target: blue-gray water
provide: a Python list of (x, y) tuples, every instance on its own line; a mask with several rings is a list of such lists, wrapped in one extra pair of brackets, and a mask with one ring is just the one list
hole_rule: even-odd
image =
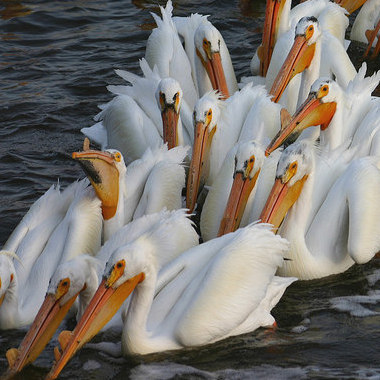
[[(97, 105), (108, 101), (111, 97), (105, 88), (106, 84), (122, 84), (112, 69), (121, 68), (138, 73), (138, 59), (144, 55), (145, 43), (153, 24), (149, 11), (158, 11), (157, 1), (88, 0), (84, 1), (2, 1), (0, 3), (0, 195), (0, 244), (4, 243), (12, 230), (33, 202), (57, 180), (64, 186), (83, 175), (80, 168), (70, 158), (71, 152), (80, 149), (83, 139), (79, 128), (91, 125), (93, 116), (97, 113)], [(361, 266), (356, 266), (344, 274), (320, 280), (293, 284), (273, 311), (279, 326), (278, 331), (268, 332), (261, 330), (201, 348), (134, 358), (115, 358), (94, 348), (84, 348), (67, 366), (61, 375), (61, 379), (124, 379), (130, 377), (136, 379), (218, 379), (267, 378), (278, 379), (309, 378), (380, 378), (379, 354), (380, 350), (380, 259)], [(174, 1), (175, 15), (188, 15), (191, 11), (210, 15), (210, 19), (221, 31), (231, 52), (235, 69), (239, 77), (248, 74), (250, 57), (259, 43), (266, 1), (190, 1)], [(19, 379), (41, 379), (48, 372), (53, 358), (52, 352), (54, 344), (50, 344), (41, 357), (20, 375)], [(6, 367), (5, 352), (10, 347), (17, 347), (24, 335), (22, 331), (0, 331), (0, 374)], [(95, 342), (108, 341), (116, 343), (121, 339), (119, 334), (109, 332), (96, 338)], [(350, 51), (353, 55), (363, 51), (360, 46)], [(350, 297), (354, 295), (369, 296), (358, 300)], [(67, 326), (72, 328), (74, 321), (70, 320)], [(335, 297), (345, 297), (334, 301)], [(345, 307), (350, 311), (341, 311)]]

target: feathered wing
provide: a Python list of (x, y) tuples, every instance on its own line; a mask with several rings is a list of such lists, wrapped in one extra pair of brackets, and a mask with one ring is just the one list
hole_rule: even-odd
[(185, 183), (185, 171), (181, 163), (173, 163), (161, 161), (154, 166), (146, 182), (143, 193), (134, 214), (133, 218), (135, 219), (147, 214), (155, 213), (165, 208), (171, 210), (181, 208), (182, 200), (181, 196)]
[(160, 7), (162, 19), (156, 15), (151, 13), (158, 27), (153, 30), (148, 39), (146, 49), (145, 58), (151, 68), (157, 66), (158, 72), (162, 78), (171, 77), (175, 79), (179, 82), (184, 94), (184, 97), (192, 109), (197, 98), (197, 94), (191, 72), (191, 64), (182, 45), (174, 24), (172, 20), (172, 13), (173, 9), (172, 2), (169, 0), (165, 8)]
[(199, 273), (199, 277), (189, 285), (183, 293), (180, 300), (172, 311), (172, 314), (178, 314), (179, 320), (175, 333), (177, 339), (183, 346), (193, 346), (209, 343), (230, 335), (232, 331), (244, 322), (260, 304), (263, 299), (278, 267), (282, 265), (283, 255), (289, 250), (289, 243), (284, 239), (273, 234), (270, 230), (270, 226), (256, 224), (237, 231), (235, 238), (218, 253), (204, 270)]
[(113, 99), (102, 113), (103, 120), (103, 124), (107, 130), (107, 138), (109, 146), (120, 151), (123, 155), (126, 161), (131, 161), (141, 157), (148, 147), (156, 147), (162, 144), (162, 140), (158, 132), (156, 127), (141, 108), (132, 98), (127, 95), (120, 95)]
[(349, 82), (355, 77), (357, 73), (344, 47), (339, 40), (328, 32), (324, 32), (322, 38), (321, 66), (320, 71), (320, 76), (326, 76), (331, 77), (332, 73), (335, 77), (336, 82), (343, 88), (346, 88)]
[[(77, 188), (72, 201), (63, 219), (54, 230), (38, 258), (33, 265), (23, 287), (20, 286), (19, 303), (20, 316), (25, 319), (22, 321), (22, 325), (30, 323), (33, 319), (37, 310), (42, 303), (47, 289), (50, 278), (59, 264), (76, 256), (83, 253), (89, 253), (94, 255), (100, 248), (102, 221), (101, 206), (100, 201), (95, 195), (92, 189), (88, 188), (83, 189)], [(33, 297), (29, 296), (33, 293)]]
[(153, 331), (164, 321), (170, 317), (172, 308), (180, 299), (188, 284), (192, 282), (201, 272), (205, 270), (212, 259), (234, 236), (234, 234), (228, 234), (216, 239), (214, 239), (188, 250), (162, 268), (159, 273), (157, 280), (156, 291), (155, 297), (148, 318), (147, 329)]
[(380, 81), (380, 70), (372, 75), (371, 77), (365, 77), (367, 66), (364, 61), (361, 67), (356, 75), (349, 83), (346, 90), (347, 108), (346, 124), (344, 129), (346, 132), (346, 138), (352, 138), (361, 122), (374, 105), (371, 102), (371, 95), (378, 85)]
[(115, 73), (131, 84), (127, 86), (107, 86), (108, 90), (115, 93), (128, 95), (134, 99), (141, 108), (152, 121), (161, 137), (163, 135), (161, 114), (160, 113), (155, 96), (156, 90), (161, 78), (156, 67), (151, 69), (146, 61), (143, 57), (139, 62), (143, 75), (142, 77), (124, 70), (115, 70)]
[(228, 199), (232, 184), (235, 165), (235, 156), (238, 145), (236, 144), (228, 153), (214, 181), (210, 188), (203, 206), (200, 222), (201, 235), (205, 242), (216, 237), (218, 232), (220, 223), (223, 216)]
[(172, 19), (178, 33), (184, 41), (184, 45), (186, 53), (191, 65), (191, 72), (193, 80), (197, 93), (199, 93), (198, 89), (196, 73), (195, 54), (195, 46), (194, 39), (195, 33), (198, 27), (203, 23), (209, 22), (207, 20), (208, 16), (204, 16), (196, 13), (197, 14), (191, 14), (190, 17), (173, 17)]
[[(345, 270), (355, 262), (364, 263), (371, 259), (380, 248), (380, 241), (378, 231), (380, 227), (376, 214), (378, 202), (378, 187), (380, 183), (380, 162), (378, 157), (363, 157), (353, 161), (335, 182), (329, 191), (324, 202), (319, 209), (310, 226), (306, 235), (306, 243), (313, 255), (320, 260), (332, 261), (339, 272), (339, 265)], [(329, 223), (322, 222), (328, 219)], [(325, 238), (320, 239), (321, 235)]]

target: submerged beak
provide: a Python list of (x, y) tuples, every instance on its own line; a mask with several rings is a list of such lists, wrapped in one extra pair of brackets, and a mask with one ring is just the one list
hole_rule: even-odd
[(207, 175), (209, 157), (209, 153), (213, 136), (216, 130), (215, 126), (210, 133), (207, 125), (203, 122), (197, 122), (195, 128), (195, 132), (193, 150), (190, 166), (187, 183), (186, 206), (189, 210), (188, 212), (192, 213), (195, 207), (199, 189), (202, 181), (204, 184), (204, 179)]
[(261, 222), (264, 223), (271, 223), (274, 227), (274, 233), (279, 228), (287, 213), (292, 206), (298, 198), (302, 190), (304, 183), (307, 178), (306, 174), (302, 179), (294, 183), (291, 187), (288, 184), (288, 180), (284, 183), (280, 177), (276, 179), (269, 196), (260, 216)]
[(222, 65), (222, 61), (221, 57), (220, 52), (212, 52), (209, 50), (205, 51), (207, 58), (205, 60), (197, 48), (196, 52), (202, 63), (207, 73), (212, 85), (213, 89), (218, 91), (222, 94), (224, 99), (226, 99), (230, 96), (226, 81), (224, 70)]
[(56, 361), (46, 379), (55, 379), (59, 374), (70, 359), (84, 344), (92, 339), (108, 322), (116, 313), (125, 300), (139, 283), (144, 280), (144, 273), (141, 273), (136, 276), (126, 281), (115, 289), (110, 285), (108, 280), (104, 278), (85, 311), (81, 319), (78, 323), (73, 332), (63, 331), (60, 336), (61, 347), (63, 351), (62, 354), (56, 346), (55, 353)]
[(244, 174), (246, 173), (240, 172), (235, 173), (234, 179), (227, 204), (219, 229), (218, 236), (221, 236), (230, 232), (232, 232), (239, 228), (242, 217), (244, 213), (247, 202), (252, 190), (255, 186), (260, 170), (258, 170), (252, 178)]
[(330, 102), (322, 103), (321, 98), (318, 98), (316, 93), (311, 93), (304, 103), (299, 108), (291, 119), (289, 123), (281, 128), (281, 129), (271, 142), (266, 149), (265, 155), (267, 156), (281, 145), (290, 137), (297, 137), (307, 127), (320, 125), (322, 130), (326, 129), (335, 113), (336, 107), (336, 102)]
[(262, 41), (261, 45), (258, 49), (258, 56), (260, 60), (260, 76), (266, 76), (267, 72), (270, 62), (273, 51), (277, 38), (279, 23), (285, 1), (283, 0), (267, 0), (266, 7), (266, 11), (265, 18)]
[(364, 4), (367, 0), (335, 0), (336, 3), (347, 10), (350, 14), (352, 13)]
[(274, 82), (270, 91), (269, 95), (272, 95), (272, 101), (276, 103), (278, 102), (291, 79), (296, 75), (304, 70), (309, 67), (312, 60), (314, 56), (315, 48), (315, 44), (308, 45), (306, 37), (303, 35), (299, 35), (295, 37), (293, 45)]
[(35, 318), (33, 323), (25, 336), (18, 349), (14, 348), (8, 350), (6, 354), (8, 360), (9, 366), (8, 372), (14, 374), (21, 371), (25, 365), (33, 362), (38, 357), (52, 337), (63, 319), (73, 304), (79, 293), (78, 292), (64, 304), (60, 306), (60, 299), (57, 300), (55, 294), (47, 294), (44, 301)]
[(113, 156), (107, 152), (92, 150), (84, 150), (86, 151), (72, 153), (72, 158), (78, 160), (89, 179), (97, 195), (102, 202), (102, 210), (104, 219), (110, 219), (115, 215), (117, 208), (119, 192), (119, 173), (114, 162)]
[(178, 126), (179, 114), (175, 111), (174, 107), (166, 106), (162, 113), (161, 112), (162, 117), (163, 127), (163, 137), (164, 143), (168, 143), (168, 150), (178, 146)]

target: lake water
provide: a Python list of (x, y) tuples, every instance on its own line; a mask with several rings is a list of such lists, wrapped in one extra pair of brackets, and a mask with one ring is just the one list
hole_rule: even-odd
[[(79, 128), (91, 125), (93, 116), (98, 112), (97, 106), (111, 99), (105, 85), (124, 83), (112, 70), (119, 67), (139, 74), (138, 59), (144, 56), (146, 38), (154, 26), (150, 12), (158, 12), (157, 1), (88, 0), (41, 1), (0, 0), (0, 90), (0, 195), (0, 245), (4, 243), (11, 232), (33, 202), (58, 180), (64, 186), (83, 175), (79, 166), (71, 160), (71, 152), (81, 148), (83, 139)], [(279, 327), (276, 331), (259, 330), (249, 334), (228, 339), (206, 347), (132, 358), (115, 357), (112, 353), (120, 343), (120, 332), (108, 331), (94, 339), (100, 346), (84, 347), (60, 374), (62, 379), (246, 379), (254, 378), (275, 379), (311, 378), (316, 379), (345, 379), (361, 378), (380, 379), (380, 260), (376, 259), (366, 265), (353, 267), (345, 273), (320, 280), (294, 283), (273, 311)], [(188, 15), (192, 12), (210, 14), (210, 19), (222, 33), (230, 50), (238, 77), (249, 74), (249, 60), (260, 41), (266, 1), (192, 1), (174, 0), (175, 15)], [(47, 348), (40, 358), (20, 375), (18, 379), (41, 379), (47, 374), (53, 359), (54, 341)], [(25, 331), (0, 331), (0, 374), (6, 367), (5, 352), (10, 347), (18, 347)], [(350, 51), (356, 58), (363, 50), (363, 46), (355, 45)], [(67, 322), (67, 327), (72, 328), (76, 322), (72, 319)], [(371, 65), (379, 68), (379, 60)], [(102, 342), (111, 342), (106, 348)]]

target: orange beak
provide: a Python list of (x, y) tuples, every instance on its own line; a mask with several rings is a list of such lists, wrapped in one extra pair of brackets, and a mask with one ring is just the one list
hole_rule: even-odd
[(206, 52), (206, 57), (207, 55), (206, 61), (202, 56), (198, 49), (195, 50), (202, 63), (207, 73), (212, 85), (213, 89), (218, 91), (222, 94), (224, 99), (226, 99), (230, 96), (229, 91), (227, 85), (221, 58), (220, 52), (212, 52), (208, 50)]
[(210, 133), (208, 127), (202, 122), (197, 122), (195, 128), (195, 132), (193, 150), (190, 166), (187, 183), (186, 206), (190, 210), (187, 212), (192, 213), (195, 207), (200, 186), (204, 183), (208, 171), (209, 153), (213, 136), (216, 130), (215, 126)]
[(104, 278), (90, 302), (81, 319), (72, 333), (65, 331), (60, 334), (65, 338), (65, 342), (62, 354), (57, 347), (55, 351), (56, 361), (46, 379), (56, 379), (59, 374), (70, 359), (82, 346), (93, 338), (108, 322), (116, 313), (125, 300), (139, 283), (144, 280), (144, 273), (141, 273), (136, 276), (126, 281), (115, 289), (108, 285), (108, 280)]
[(276, 103), (278, 102), (291, 79), (296, 75), (304, 70), (309, 67), (312, 60), (314, 56), (315, 48), (315, 43), (308, 46), (307, 40), (304, 35), (299, 35), (295, 37), (293, 45), (274, 82), (270, 91), (269, 95), (272, 95), (272, 101)]
[(54, 294), (47, 294), (43, 303), (33, 323), (20, 345), (18, 349), (13, 348), (8, 350), (6, 355), (9, 363), (9, 371), (7, 372), (14, 374), (21, 371), (25, 365), (33, 362), (38, 357), (52, 337), (63, 319), (73, 304), (79, 293), (78, 292), (64, 304), (60, 306), (60, 300), (57, 300)]
[[(380, 20), (379, 20), (376, 26), (373, 30), (367, 30), (366, 33), (365, 32), (368, 42), (368, 46), (362, 58), (366, 58), (370, 51), (372, 47), (374, 41), (380, 29)], [(373, 53), (371, 57), (374, 58), (379, 54), (380, 50), (380, 35), (379, 37)]]
[(221, 236), (230, 232), (232, 232), (239, 228), (242, 217), (244, 213), (247, 202), (252, 190), (255, 186), (260, 170), (258, 170), (252, 178), (246, 176), (241, 172), (236, 173), (234, 179), (225, 211), (219, 229), (218, 236)]
[(167, 107), (161, 112), (163, 124), (163, 135), (164, 143), (168, 143), (168, 150), (178, 146), (178, 126), (179, 114), (175, 111), (174, 107)]
[[(0, 298), (0, 306), (1, 306), (5, 297), (5, 292)], [(1, 282), (0, 280), (0, 284), (1, 286)]]
[(258, 56), (260, 60), (260, 76), (265, 77), (269, 66), (274, 47), (277, 39), (279, 22), (285, 2), (284, 0), (267, 0), (266, 6), (266, 10), (264, 26), (263, 32), (262, 43), (258, 50)]
[(84, 150), (86, 151), (72, 153), (72, 158), (78, 160), (90, 181), (97, 195), (102, 202), (102, 212), (105, 220), (112, 218), (115, 215), (117, 208), (119, 192), (119, 173), (117, 169), (112, 155), (107, 152), (92, 150)]
[(336, 3), (347, 10), (350, 14), (352, 13), (363, 5), (367, 0), (335, 0)]
[(300, 107), (290, 121), (288, 125), (283, 126), (279, 132), (268, 146), (266, 149), (265, 155), (267, 156), (281, 145), (288, 139), (295, 139), (306, 127), (321, 125), (322, 130), (326, 129), (335, 113), (336, 107), (336, 102), (330, 102), (322, 103), (315, 93), (312, 93)]
[(289, 187), (288, 182), (284, 183), (282, 182), (281, 178), (277, 178), (272, 188), (271, 192), (263, 209), (260, 218), (262, 223), (269, 223), (274, 225), (274, 231), (277, 231), (289, 210), (298, 198), (302, 190), (304, 184), (307, 178), (306, 174), (302, 179), (294, 183), (293, 186)]

